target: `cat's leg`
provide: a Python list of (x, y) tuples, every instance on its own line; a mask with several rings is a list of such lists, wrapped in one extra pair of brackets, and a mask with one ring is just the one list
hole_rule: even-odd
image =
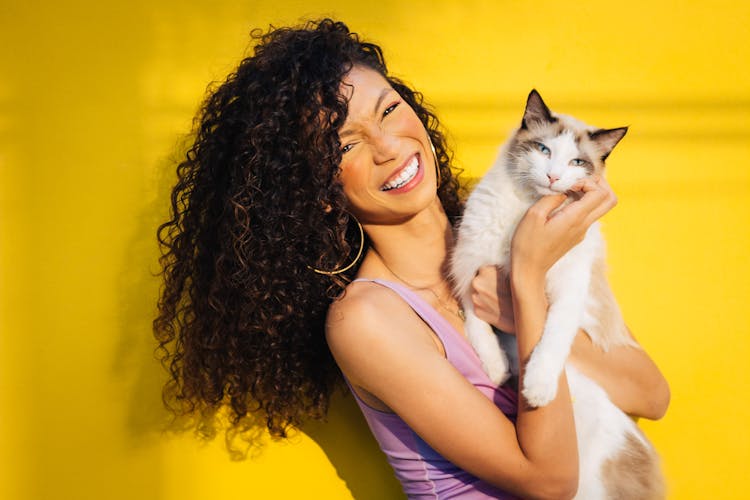
[(506, 354), (501, 347), (497, 337), (489, 324), (480, 319), (475, 315), (471, 301), (466, 299), (462, 301), (464, 310), (465, 318), (464, 326), (467, 337), (481, 361), (483, 369), (487, 374), (492, 382), (499, 385), (505, 382), (510, 377), (509, 368), (509, 363)]
[(566, 262), (560, 261), (561, 266), (552, 268), (548, 274), (547, 288), (550, 304), (543, 334), (539, 342), (533, 351), (525, 368), (522, 393), (530, 405), (537, 407), (547, 405), (557, 394), (558, 382), (571, 348), (573, 341), (582, 322), (590, 276), (590, 268), (586, 266), (576, 265), (575, 259)]
[(503, 351), (508, 359), (510, 375), (518, 377), (519, 373), (519, 362), (517, 340), (514, 334), (510, 334), (493, 328), (493, 331), (498, 340), (500, 347)]

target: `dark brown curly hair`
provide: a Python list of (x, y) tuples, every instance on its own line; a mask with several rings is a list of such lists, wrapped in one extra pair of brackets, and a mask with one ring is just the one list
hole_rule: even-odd
[(330, 396), (341, 377), (325, 342), (324, 323), (328, 307), (357, 272), (357, 265), (342, 275), (324, 276), (310, 269), (337, 269), (357, 255), (360, 237), (338, 179), (341, 149), (338, 133), (347, 115), (347, 102), (339, 90), (343, 76), (357, 64), (380, 72), (419, 116), (435, 146), (442, 179), (438, 192), (448, 216), (457, 216), (461, 209), (458, 182), (450, 169), (450, 155), (436, 117), (423, 103), (422, 95), (388, 74), (380, 47), (362, 40), (343, 23), (325, 19), (300, 26), (251, 33), (256, 43), (253, 55), (245, 58), (223, 83), (213, 87), (196, 118), (193, 145), (177, 168), (178, 180), (171, 193), (171, 218), (158, 228), (163, 282), (154, 329), (160, 355), (171, 376), (164, 390), (165, 403), (177, 414), (215, 417), (218, 410), (227, 409), (230, 430), (240, 428), (247, 417), (262, 418), (273, 436), (285, 436), (290, 426), (299, 426), (305, 418), (325, 417)]

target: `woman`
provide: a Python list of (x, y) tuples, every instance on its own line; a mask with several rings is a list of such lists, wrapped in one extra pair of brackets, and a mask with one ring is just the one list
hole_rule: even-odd
[[(325, 19), (298, 29), (279, 29), (260, 36), (254, 55), (243, 60), (235, 73), (211, 93), (203, 108), (194, 145), (178, 169), (179, 181), (172, 194), (173, 218), (160, 227), (165, 283), (154, 328), (172, 375), (165, 394), (177, 411), (206, 415), (228, 406), (234, 429), (241, 429), (249, 416), (262, 414), (271, 433), (280, 435), (306, 418), (324, 416), (330, 393), (344, 375), (409, 496), (492, 498), (508, 496), (565, 498), (574, 495), (577, 482), (577, 452), (570, 399), (564, 374), (555, 401), (531, 411), (509, 387), (491, 387), (482, 379), (463, 339), (461, 313), (445, 276), (445, 262), (453, 241), (452, 220), (461, 213), (457, 185), (437, 119), (422, 104), (421, 95), (388, 74), (379, 47), (361, 41), (342, 24)], [(615, 197), (601, 178), (580, 184), (581, 198), (550, 219), (563, 197), (545, 197), (531, 209), (514, 235), (509, 284), (499, 279), (495, 269), (484, 269), (474, 281), (476, 307), (482, 318), (517, 334), (520, 358), (525, 361), (541, 334), (546, 314), (544, 275), (551, 265), (582, 238), (589, 225), (614, 206)], [(666, 410), (668, 391), (659, 371), (644, 352), (622, 347), (603, 354), (580, 333), (570, 358), (582, 371), (597, 379), (623, 411), (656, 419)], [(461, 362), (456, 361), (454, 350), (463, 350)]]

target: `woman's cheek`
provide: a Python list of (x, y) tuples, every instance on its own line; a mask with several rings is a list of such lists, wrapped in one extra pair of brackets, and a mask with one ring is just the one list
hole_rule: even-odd
[(350, 158), (341, 162), (341, 170), (340, 179), (343, 186), (344, 193), (350, 203), (357, 203), (357, 199), (361, 197), (361, 191), (366, 190), (367, 172), (363, 170), (355, 159)]

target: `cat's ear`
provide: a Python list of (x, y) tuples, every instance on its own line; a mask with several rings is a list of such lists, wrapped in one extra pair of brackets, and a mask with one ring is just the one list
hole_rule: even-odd
[(522, 129), (527, 129), (529, 124), (534, 122), (549, 123), (553, 123), (557, 121), (557, 119), (553, 117), (549, 109), (546, 105), (537, 91), (534, 88), (529, 94), (521, 126)]
[(606, 161), (606, 159), (614, 148), (625, 135), (628, 130), (628, 127), (619, 127), (621, 128), (609, 129), (600, 129), (593, 132), (589, 132), (589, 138), (598, 145), (598, 148), (601, 153), (601, 159)]

